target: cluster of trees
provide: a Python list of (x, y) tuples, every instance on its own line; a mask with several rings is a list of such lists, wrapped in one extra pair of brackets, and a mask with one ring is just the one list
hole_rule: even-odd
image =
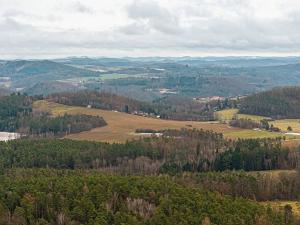
[(239, 127), (245, 129), (249, 129), (260, 128), (262, 127), (261, 123), (259, 123), (250, 119), (246, 119), (242, 118), (243, 119), (235, 119), (230, 121), (229, 124), (230, 126), (235, 127)]
[(255, 224), (268, 225), (282, 225), (293, 224), (292, 218), (287, 221), (281, 213), (277, 213), (269, 208), (267, 209), (257, 203), (243, 199), (217, 195), (211, 192), (204, 191), (200, 188), (189, 188), (177, 184), (167, 177), (140, 177), (124, 176), (126, 177), (103, 175), (98, 173), (85, 171), (85, 172), (76, 171), (45, 169), (19, 169), (8, 171), (0, 180), (0, 225), (36, 225), (67, 224), (78, 225), (83, 224), (92, 225), (96, 224), (107, 225), (119, 225), (123, 224), (132, 225), (147, 225), (199, 224), (208, 225), (212, 224), (225, 225), (251, 225)]
[(46, 114), (42, 114), (38, 116), (26, 117), (22, 118), (22, 121), (20, 121), (22, 129), (22, 133), (24, 133), (34, 137), (45, 136), (62, 136), (74, 133), (78, 133), (84, 131), (90, 130), (97, 127), (101, 127), (107, 125), (107, 124), (103, 118), (98, 116), (85, 115), (81, 114), (75, 115), (66, 115), (54, 117), (50, 117), (50, 116)]
[(106, 123), (102, 117), (86, 115), (66, 115), (54, 117), (46, 113), (40, 112), (34, 112), (32, 104), (35, 98), (24, 95), (18, 94), (13, 94), (9, 96), (5, 96), (0, 98), (0, 131), (15, 132), (19, 132), (24, 135), (35, 136), (33, 137), (42, 136), (61, 136), (72, 133), (77, 133), (83, 131), (89, 130), (93, 128), (98, 127), (105, 126)]
[[(260, 129), (264, 129), (268, 131), (275, 132), (279, 132), (281, 131), (280, 128), (276, 127), (272, 124), (268, 123), (273, 120), (269, 119), (262, 119), (262, 120), (258, 122), (251, 119), (243, 118), (240, 119), (234, 119), (229, 122), (229, 125), (233, 127), (239, 127), (245, 129), (254, 129), (258, 128)], [(292, 131), (292, 128), (290, 126), (286, 129), (289, 131)]]
[(239, 103), (240, 112), (243, 113), (257, 115), (266, 116), (274, 118), (300, 118), (300, 108), (299, 104), (300, 98), (300, 87), (285, 87), (283, 88), (276, 88), (272, 90), (255, 94), (247, 97), (240, 100)]
[(209, 121), (214, 120), (214, 109), (218, 103), (216, 102), (203, 103), (203, 102), (196, 101), (190, 98), (176, 95), (177, 96), (168, 96), (158, 99), (153, 102), (153, 106), (159, 114), (161, 118), (166, 119), (181, 120), (204, 121)]

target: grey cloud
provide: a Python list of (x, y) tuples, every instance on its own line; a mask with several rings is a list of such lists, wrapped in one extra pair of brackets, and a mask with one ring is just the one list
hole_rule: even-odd
[(146, 21), (152, 28), (157, 30), (158, 31), (168, 34), (175, 34), (179, 32), (180, 32), (180, 28), (178, 18), (174, 15), (170, 13), (167, 9), (160, 6), (157, 1), (135, 0), (128, 8), (128, 13), (129, 17), (133, 19), (138, 21), (141, 20)]
[[(85, 52), (97, 53), (113, 51), (121, 51), (129, 53), (136, 51), (140, 51), (146, 54), (155, 52), (159, 55), (165, 52), (176, 52), (180, 54), (187, 51), (195, 53), (208, 52), (225, 52), (234, 54), (241, 52), (252, 53), (271, 52), (275, 53), (286, 52), (300, 52), (300, 18), (299, 14), (300, 8), (294, 10), (283, 17), (263, 19), (253, 15), (253, 9), (249, 5), (247, 0), (219, 0), (214, 2), (206, 0), (190, 0), (188, 4), (183, 5), (180, 9), (172, 10), (158, 1), (144, 0), (135, 0), (128, 5), (123, 13), (127, 13), (128, 19), (121, 25), (112, 26), (112, 29), (104, 30), (85, 31), (66, 29), (49, 29), (32, 24), (26, 24), (21, 18), (27, 16), (20, 10), (2, 12), (0, 20), (0, 55), (15, 55), (36, 54), (52, 55), (56, 53), (70, 55)], [(80, 5), (72, 9), (78, 12), (93, 16), (92, 9), (78, 1)], [(47, 12), (42, 18), (52, 13)], [(37, 20), (40, 17), (33, 17)]]
[(117, 31), (119, 31), (127, 35), (144, 35), (150, 32), (150, 28), (147, 23), (146, 23), (142, 21), (136, 21), (132, 23), (131, 23), (128, 25), (120, 27)]
[(89, 14), (94, 13), (94, 10), (90, 7), (86, 5), (85, 5), (79, 1), (77, 1), (72, 4), (72, 8), (76, 11), (80, 13), (85, 13)]

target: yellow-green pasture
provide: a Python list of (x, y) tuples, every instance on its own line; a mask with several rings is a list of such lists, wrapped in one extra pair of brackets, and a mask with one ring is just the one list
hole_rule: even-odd
[(288, 127), (291, 127), (292, 129), (291, 133), (292, 132), (300, 133), (300, 119), (285, 119), (281, 120), (277, 120), (270, 122), (271, 125), (272, 123), (274, 127), (278, 127), (281, 131), (286, 132), (288, 132)]
[(234, 119), (239, 110), (237, 109), (226, 109), (219, 111), (215, 112), (215, 118), (220, 121), (228, 121)]

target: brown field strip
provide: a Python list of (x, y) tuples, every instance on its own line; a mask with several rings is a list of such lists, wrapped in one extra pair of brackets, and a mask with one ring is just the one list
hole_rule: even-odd
[(135, 129), (144, 128), (157, 130), (170, 129), (191, 128), (211, 130), (222, 133), (237, 131), (242, 129), (228, 127), (228, 125), (214, 122), (179, 121), (158, 119), (139, 116), (118, 112), (96, 109), (91, 109), (83, 107), (68, 106), (42, 100), (34, 103), (34, 108), (40, 110), (47, 111), (55, 115), (61, 115), (66, 113), (71, 114), (85, 114), (89, 115), (100, 116), (104, 118), (108, 125), (104, 127), (92, 129), (91, 131), (81, 132), (82, 133), (68, 135), (67, 138), (78, 140), (91, 140), (95, 141), (118, 142), (123, 142), (135, 138), (139, 138), (139, 136), (135, 134)]

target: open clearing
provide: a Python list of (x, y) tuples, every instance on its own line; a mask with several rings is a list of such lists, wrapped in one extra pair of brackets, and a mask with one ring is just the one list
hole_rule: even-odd
[(96, 109), (91, 109), (83, 107), (68, 106), (42, 100), (34, 103), (34, 108), (52, 113), (53, 115), (74, 114), (85, 114), (89, 115), (100, 116), (104, 118), (108, 125), (104, 127), (92, 129), (91, 131), (82, 132), (77, 134), (68, 135), (67, 138), (82, 140), (107, 141), (108, 142), (123, 142), (135, 138), (139, 138), (139, 136), (135, 135), (135, 130), (140, 128), (141, 129), (145, 128), (157, 130), (169, 129), (192, 128), (210, 130), (217, 132), (224, 133), (234, 131), (239, 131), (242, 129), (227, 127), (229, 125), (212, 122), (179, 121), (157, 119), (139, 116), (118, 112)]

